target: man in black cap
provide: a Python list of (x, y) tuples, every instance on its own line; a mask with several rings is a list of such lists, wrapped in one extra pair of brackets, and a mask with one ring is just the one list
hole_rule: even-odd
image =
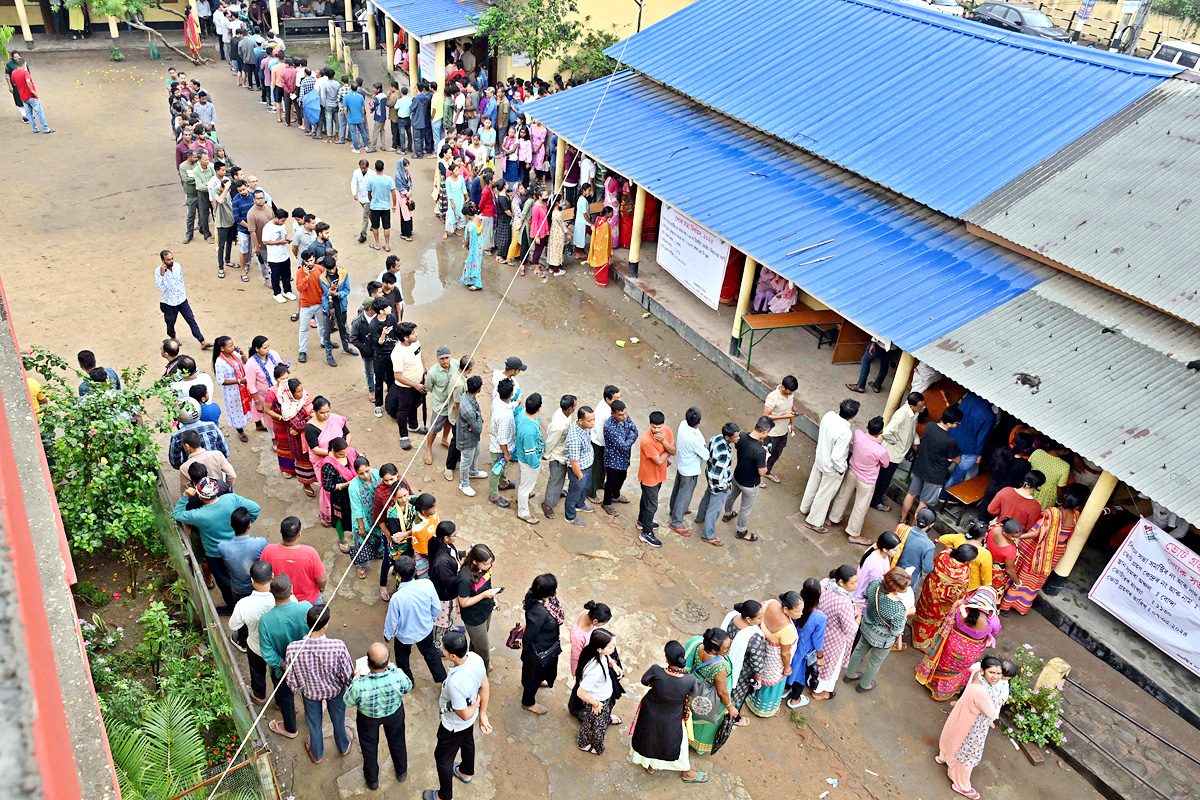
[(494, 389), (498, 386), (500, 381), (506, 378), (512, 380), (514, 388), (513, 394), (509, 401), (510, 408), (515, 408), (518, 403), (523, 403), (523, 399), (520, 386), (516, 376), (528, 368), (518, 356), (511, 356), (506, 359), (503, 370), (495, 370), (493, 374), (493, 383)]

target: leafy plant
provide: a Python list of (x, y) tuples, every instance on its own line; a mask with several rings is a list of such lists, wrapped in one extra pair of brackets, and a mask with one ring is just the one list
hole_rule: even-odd
[(1018, 742), (1029, 742), (1038, 746), (1061, 743), (1066, 740), (1061, 731), (1062, 719), (1062, 684), (1036, 688), (1036, 682), (1045, 662), (1034, 654), (1031, 645), (1025, 644), (1014, 654), (1014, 660), (1018, 667), (1018, 674), (1009, 681), (1010, 697), (1004, 708), (1013, 722), (1007, 733)]
[(146, 706), (137, 727), (120, 722), (109, 722), (108, 734), (122, 797), (126, 800), (161, 800), (172, 797), (193, 787), (203, 778), (207, 760), (204, 742), (199, 731), (195, 715), (190, 706), (192, 698), (173, 694)]
[(110, 45), (110, 60), (114, 62), (119, 62), (125, 60), (125, 54), (115, 45)]
[(120, 723), (130, 726), (138, 725), (143, 709), (155, 699), (153, 693), (138, 679), (127, 676), (118, 676), (106, 685), (97, 682), (98, 693), (97, 695), (103, 720), (109, 726)]
[(571, 77), (583, 82), (606, 76), (614, 72), (618, 65), (616, 60), (606, 55), (604, 51), (620, 41), (620, 36), (616, 33), (617, 27), (614, 23), (611, 31), (588, 29), (573, 51), (560, 61), (560, 70), (571, 72)]
[(111, 595), (107, 592), (87, 582), (79, 582), (73, 587), (75, 596), (88, 606), (94, 608), (99, 608), (108, 604), (111, 600)]
[(565, 54), (576, 44), (589, 17), (579, 20), (576, 0), (499, 0), (475, 19), (477, 36), (484, 37), (502, 53), (510, 56), (520, 54), (527, 55), (530, 61), (531, 77), (536, 77), (539, 65), (545, 61)]
[(72, 380), (88, 381), (84, 373), (70, 369), (59, 356), (37, 347), (22, 355), (26, 370), (43, 376), (49, 405), (43, 406), (42, 430), (53, 437), (47, 447), (60, 513), (73, 550), (91, 553), (106, 547), (128, 552), (132, 543), (156, 550), (161, 546), (154, 509), (157, 493), (158, 449), (152, 434), (169, 432), (166, 410), (174, 411), (176, 400), (165, 377), (148, 386), (142, 386), (146, 366), (124, 371), (122, 391), (105, 390), (93, 384), (91, 391), (80, 398)]
[(14, 28), (11, 26), (0, 26), (0, 58), (7, 59), (10, 55), (7, 45), (14, 35)]
[(65, 0), (64, 5), (69, 8), (76, 8), (86, 5), (93, 18), (111, 16), (124, 21), (133, 28), (144, 31), (150, 36), (158, 40), (160, 44), (196, 65), (202, 65), (212, 60), (201, 56), (196, 56), (173, 45), (159, 32), (142, 21), (148, 9), (166, 12), (186, 21), (187, 15), (157, 0)]
[(158, 678), (164, 658), (182, 639), (181, 634), (174, 626), (165, 605), (159, 601), (151, 601), (150, 606), (141, 616), (138, 621), (143, 627), (143, 638), (137, 649), (137, 655), (150, 669), (152, 675)]
[(325, 61), (325, 66), (329, 67), (334, 70), (334, 80), (339, 81), (344, 73), (345, 75), (344, 66), (341, 61), (339, 61), (336, 55), (331, 54)]
[(164, 662), (158, 677), (158, 688), (163, 697), (182, 696), (189, 699), (197, 724), (211, 735), (233, 730), (231, 701), (223, 680), (210, 659), (200, 655), (171, 654)]

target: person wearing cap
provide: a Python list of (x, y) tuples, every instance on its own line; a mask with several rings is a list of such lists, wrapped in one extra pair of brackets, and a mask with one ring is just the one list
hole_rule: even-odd
[(451, 368), (451, 347), (444, 345), (437, 348), (437, 362), (427, 370), (424, 381), (434, 418), (425, 441), (424, 463), (430, 466), (433, 462), (432, 453), (434, 440), (441, 432), (443, 446), (449, 447), (450, 421), (450, 392), (453, 375)]
[[(217, 609), (219, 615), (227, 616), (231, 613), (234, 602), (231, 579), (218, 547), (221, 542), (233, 540), (235, 533), (231, 520), (234, 509), (245, 508), (249, 513), (251, 522), (257, 519), (262, 509), (258, 504), (232, 492), (220, 495), (218, 481), (210, 477), (201, 480), (197, 486), (188, 488), (179, 499), (173, 510), (174, 520), (194, 526), (199, 534), (205, 558), (223, 598), (224, 605)], [(188, 499), (198, 495), (202, 504), (199, 508), (187, 510)]]
[(200, 437), (201, 445), (204, 449), (218, 452), (228, 459), (229, 452), (228, 443), (216, 423), (200, 420), (201, 409), (198, 402), (190, 397), (181, 401), (178, 407), (177, 416), (178, 427), (171, 437), (168, 448), (168, 461), (174, 469), (180, 468), (189, 455), (183, 446), (183, 434), (193, 429)]
[(522, 400), (521, 391), (517, 377), (519, 373), (524, 371), (528, 368), (518, 356), (511, 356), (506, 359), (504, 369), (493, 371), (493, 385), (495, 389), (503, 379), (508, 378), (513, 382), (513, 394), (509, 401), (509, 409), (515, 409)]

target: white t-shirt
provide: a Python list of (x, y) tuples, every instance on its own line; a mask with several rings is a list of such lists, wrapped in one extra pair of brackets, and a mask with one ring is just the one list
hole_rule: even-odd
[(470, 728), (478, 717), (478, 710), (467, 720), (462, 719), (455, 711), (467, 709), (476, 701), (487, 671), (482, 658), (474, 652), (468, 652), (464, 663), (451, 668), (442, 684), (439, 706), (441, 717), (441, 725), (451, 732), (458, 732)]
[(392, 353), (392, 362), (394, 371), (397, 377), (401, 376), (415, 383), (420, 383), (424, 370), (420, 354), (420, 343), (418, 341), (406, 346), (398, 343)]
[[(286, 226), (272, 222), (264, 226), (262, 237), (263, 241), (287, 240)], [(268, 263), (281, 263), (289, 260), (289, 254), (286, 242), (286, 244), (266, 245)]]
[(206, 387), (209, 397), (209, 402), (215, 402), (213, 381), (211, 377), (205, 373), (197, 373), (194, 380), (188, 381), (177, 381), (171, 384), (171, 388), (181, 400), (186, 399), (190, 397), (190, 389), (195, 386), (201, 385)]
[(595, 424), (590, 433), (592, 443), (600, 447), (604, 447), (604, 441), (603, 430), (605, 422), (612, 414), (610, 404), (603, 399), (594, 407), (595, 417)]
[(610, 698), (613, 692), (611, 676), (608, 667), (608, 656), (600, 656), (598, 659), (594, 659), (584, 667), (579, 686), (590, 696), (594, 699), (602, 702)]

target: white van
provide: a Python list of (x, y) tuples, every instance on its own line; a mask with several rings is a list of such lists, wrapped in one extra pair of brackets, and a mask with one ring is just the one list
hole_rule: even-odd
[(955, 0), (899, 0), (907, 4), (921, 6), (942, 13), (953, 16), (964, 17), (964, 8)]
[(1175, 40), (1169, 40), (1160, 44), (1150, 58), (1181, 66), (1199, 75), (1200, 71), (1197, 66), (1200, 61), (1200, 45), (1189, 41)]

